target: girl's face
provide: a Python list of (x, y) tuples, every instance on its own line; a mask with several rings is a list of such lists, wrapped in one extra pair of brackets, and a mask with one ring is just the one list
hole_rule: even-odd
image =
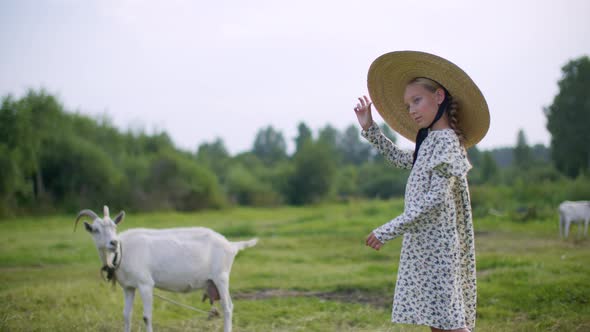
[(431, 124), (435, 117), (439, 106), (444, 99), (444, 91), (439, 88), (435, 92), (431, 92), (422, 85), (417, 83), (413, 83), (406, 86), (404, 97), (404, 102), (410, 115), (419, 126), (421, 128), (426, 128)]

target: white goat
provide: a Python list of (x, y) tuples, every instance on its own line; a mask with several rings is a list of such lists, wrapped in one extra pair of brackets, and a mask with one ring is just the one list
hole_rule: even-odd
[(125, 304), (124, 309), (125, 331), (129, 332), (131, 328), (131, 315), (136, 288), (138, 289), (143, 303), (143, 318), (148, 332), (152, 332), (152, 304), (154, 287), (173, 292), (188, 292), (206, 288), (203, 300), (208, 297), (212, 305), (215, 300), (220, 300), (224, 313), (224, 332), (231, 332), (233, 306), (229, 292), (229, 281), (232, 264), (237, 253), (241, 250), (253, 246), (257, 243), (257, 239), (240, 242), (231, 242), (221, 235), (209, 229), (200, 227), (163, 229), (130, 229), (117, 235), (116, 227), (126, 215), (122, 210), (113, 220), (109, 217), (109, 208), (104, 205), (104, 218), (100, 218), (91, 210), (81, 210), (76, 219), (74, 229), (82, 217), (90, 217), (93, 221), (92, 225), (84, 221), (85, 229), (92, 235), (108, 278), (119, 283), (124, 290)]
[(563, 237), (564, 233), (566, 239), (568, 237), (569, 229), (571, 222), (579, 223), (578, 228), (580, 234), (581, 228), (581, 224), (584, 220), (584, 236), (587, 236), (588, 229), (588, 225), (590, 221), (590, 201), (563, 201), (559, 206), (560, 223), (559, 227), (560, 229), (560, 237)]

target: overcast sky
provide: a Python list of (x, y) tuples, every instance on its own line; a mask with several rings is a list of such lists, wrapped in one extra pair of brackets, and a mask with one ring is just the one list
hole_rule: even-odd
[[(257, 130), (269, 125), (281, 130), (292, 149), (298, 123), (304, 121), (315, 132), (329, 123), (340, 130), (357, 122), (352, 108), (358, 95), (367, 94), (366, 77), (370, 63), (381, 54), (397, 50), (417, 50), (434, 53), (448, 59), (463, 68), (479, 86), (487, 100), (492, 115), (489, 133), (478, 146), (483, 149), (514, 145), (518, 129), (524, 129), (529, 144), (550, 143), (543, 108), (550, 105), (556, 93), (562, 66), (570, 60), (590, 53), (590, 0), (462, 1), (393, 1), (336, 1), (308, 0), (286, 1), (169, 0), (163, 1), (126, 0), (0, 0), (0, 94), (22, 96), (26, 89), (43, 87), (60, 98), (66, 109), (94, 116), (106, 113), (118, 127), (166, 131), (180, 148), (193, 151), (202, 143), (221, 137), (232, 154), (251, 149)], [(413, 147), (411, 143), (400, 137), (400, 146)]]

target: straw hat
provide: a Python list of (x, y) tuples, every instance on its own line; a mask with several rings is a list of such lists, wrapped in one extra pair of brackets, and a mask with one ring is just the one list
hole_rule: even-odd
[(420, 128), (411, 117), (405, 106), (403, 99), (406, 85), (413, 79), (417, 77), (425, 77), (442, 84), (453, 97), (459, 108), (457, 114), (458, 124), (465, 136), (465, 146), (470, 147), (479, 142), (487, 133), (490, 121), (489, 110), (483, 94), (467, 74), (456, 65), (447, 60), (432, 54), (415, 51), (398, 51), (385, 54), (376, 59), (370, 67), (368, 75), (368, 88), (370, 96), (379, 113), (389, 126), (406, 138), (415, 142), (417, 133)]

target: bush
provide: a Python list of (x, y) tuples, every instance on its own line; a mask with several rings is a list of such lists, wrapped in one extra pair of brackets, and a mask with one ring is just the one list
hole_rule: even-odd
[(226, 180), (226, 191), (231, 201), (240, 205), (265, 206), (277, 205), (281, 202), (280, 195), (271, 188), (271, 186), (263, 182), (254, 175), (241, 164), (236, 164), (229, 169)]
[(335, 177), (334, 188), (334, 194), (339, 200), (344, 200), (358, 196), (360, 191), (358, 187), (358, 168), (354, 166), (350, 165), (338, 170)]
[(560, 202), (567, 200), (590, 200), (590, 178), (582, 175), (573, 180), (561, 176), (555, 181), (526, 181), (522, 178), (517, 178), (511, 186), (503, 185), (485, 185), (471, 186), (470, 190), (474, 215), (483, 216), (492, 213), (506, 214), (516, 220), (523, 220), (553, 217)]
[(98, 146), (81, 138), (73, 136), (56, 136), (55, 140), (47, 143), (46, 147), (41, 151), (40, 168), (46, 198), (69, 211), (77, 210), (81, 207), (101, 206), (108, 202), (115, 201), (122, 177), (122, 172), (116, 168), (109, 156)]
[(316, 143), (309, 141), (297, 152), (294, 158), (295, 169), (289, 180), (289, 188), (287, 192), (288, 201), (292, 204), (299, 205), (317, 202), (325, 197), (330, 193), (333, 183), (335, 168), (335, 160), (331, 154), (332, 150), (327, 145), (320, 142)]
[(382, 198), (380, 199), (403, 196), (404, 194), (409, 172), (405, 170), (394, 168), (384, 163), (368, 163), (361, 167), (358, 178), (360, 193), (366, 197), (373, 198)]
[(573, 182), (567, 191), (567, 196), (569, 200), (590, 200), (590, 175), (585, 174), (581, 173)]
[(154, 156), (149, 167), (149, 172), (144, 185), (146, 196), (146, 205), (141, 207), (146, 210), (165, 209), (174, 209), (184, 211), (198, 210), (208, 208), (221, 208), (225, 202), (216, 177), (210, 170), (197, 164), (193, 159), (170, 150), (166, 150)]

